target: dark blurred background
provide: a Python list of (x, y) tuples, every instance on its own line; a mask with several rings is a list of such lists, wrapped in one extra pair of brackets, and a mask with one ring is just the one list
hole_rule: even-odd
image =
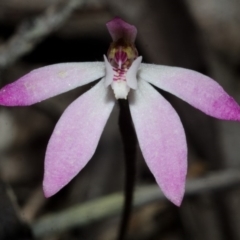
[[(96, 0), (82, 1), (57, 28), (49, 29), (47, 33), (31, 44), (31, 49), (22, 53), (12, 61), (2, 64), (5, 58), (11, 58), (11, 47), (19, 50), (22, 46), (8, 44), (36, 25), (36, 19), (54, 6), (61, 2), (61, 9), (71, 1), (47, 0), (0, 0), (0, 82), (1, 86), (14, 81), (31, 70), (46, 65), (63, 62), (102, 61), (112, 40), (104, 24), (117, 15), (137, 27), (138, 33), (136, 45), (144, 62), (182, 67), (192, 69), (210, 76), (220, 83), (230, 95), (240, 102), (240, 2), (236, 0), (223, 1), (219, 0), (121, 0)], [(93, 158), (81, 173), (61, 191), (50, 199), (44, 198), (41, 186), (43, 175), (44, 156), (48, 140), (57, 121), (66, 107), (75, 99), (94, 84), (90, 84), (29, 107), (0, 108), (0, 240), (31, 239), (56, 240), (70, 240), (81, 239), (108, 240), (115, 239), (120, 219), (120, 212), (108, 216), (108, 205), (105, 206), (106, 216), (90, 221), (79, 215), (82, 223), (72, 225), (65, 229), (50, 221), (50, 229), (56, 228), (51, 234), (43, 230), (38, 232), (36, 223), (52, 214), (56, 214), (77, 205), (84, 206), (91, 201), (123, 190), (124, 178), (124, 166), (122, 145), (118, 128), (118, 105), (114, 108)], [(201, 191), (191, 195), (186, 194), (181, 207), (177, 208), (165, 199), (150, 201), (135, 209), (131, 220), (127, 240), (240, 240), (240, 182), (237, 175), (237, 180), (216, 189), (206, 186), (207, 191)], [(189, 164), (188, 176), (189, 182), (218, 172), (231, 174), (232, 170), (237, 171), (240, 167), (240, 123), (216, 120), (205, 115), (172, 95), (162, 92), (176, 109), (183, 123), (187, 137), (189, 152), (188, 158)], [(155, 184), (153, 177), (147, 168), (140, 152), (138, 151), (136, 184), (140, 187)], [(96, 207), (91, 214), (95, 214)], [(66, 221), (70, 221), (67, 214)]]

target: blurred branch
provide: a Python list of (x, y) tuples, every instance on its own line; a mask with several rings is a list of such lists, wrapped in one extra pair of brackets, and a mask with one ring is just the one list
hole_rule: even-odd
[(31, 106), (31, 108), (43, 114), (56, 123), (59, 119), (61, 115), (63, 112), (63, 110), (59, 109), (59, 107), (55, 104), (49, 101), (46, 103), (44, 102), (40, 104), (36, 104)]
[[(84, 226), (99, 220), (119, 214), (121, 212), (123, 204), (123, 195), (120, 193), (116, 193), (95, 200), (89, 201), (86, 203), (72, 207), (59, 213), (51, 214), (41, 218), (32, 225), (32, 229), (35, 236), (39, 238), (45, 236), (51, 235), (62, 232), (77, 226)], [(226, 170), (224, 171), (214, 172), (198, 179), (192, 179), (187, 181), (186, 188), (186, 196), (209, 192), (216, 190), (223, 190), (240, 184), (240, 170)], [(155, 201), (164, 200), (165, 198), (162, 192), (160, 192), (159, 188), (156, 184), (147, 186), (139, 187), (135, 192), (135, 196), (134, 207), (139, 207)]]
[(42, 187), (41, 185), (35, 189), (30, 196), (25, 204), (22, 208), (21, 211), (21, 215), (25, 216), (24, 217), (24, 221), (27, 222), (31, 222), (36, 216), (40, 210), (44, 205), (45, 204), (47, 199), (44, 196), (42, 191)]
[(55, 4), (51, 6), (41, 15), (30, 21), (25, 22), (21, 23), (15, 33), (4, 45), (0, 46), (0, 70), (7, 67), (14, 62), (19, 58), (25, 54), (31, 51), (36, 45), (38, 43), (55, 30), (60, 27), (76, 8), (82, 6), (87, 0), (68, 0), (64, 1), (59, 1)]
[(0, 239), (3, 240), (18, 240), (20, 239), (31, 240), (33, 239), (32, 235), (31, 230), (25, 223), (23, 223), (18, 215), (18, 211), (16, 205), (17, 205), (15, 201), (14, 195), (10, 188), (1, 180), (0, 181), (0, 197), (1, 195), (0, 202)]

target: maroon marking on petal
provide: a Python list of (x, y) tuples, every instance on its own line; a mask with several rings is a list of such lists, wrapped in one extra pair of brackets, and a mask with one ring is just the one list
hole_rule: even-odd
[(114, 59), (117, 64), (118, 64), (119, 68), (123, 67), (122, 66), (128, 59), (127, 53), (124, 51), (121, 50), (123, 49), (119, 49), (115, 54)]
[(126, 81), (126, 73), (128, 69), (125, 69), (113, 68), (114, 74), (113, 81), (117, 81), (119, 80)]

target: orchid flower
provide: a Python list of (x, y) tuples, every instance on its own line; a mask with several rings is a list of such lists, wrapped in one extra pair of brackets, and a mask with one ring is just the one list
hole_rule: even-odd
[(117, 99), (128, 99), (132, 118), (141, 150), (144, 158), (157, 183), (167, 198), (175, 204), (180, 205), (184, 194), (187, 165), (187, 149), (185, 133), (179, 117), (173, 108), (152, 85), (173, 94), (212, 117), (228, 120), (240, 121), (240, 107), (223, 89), (218, 83), (208, 77), (194, 71), (181, 68), (142, 63), (142, 57), (138, 53), (134, 44), (137, 32), (136, 28), (119, 18), (115, 18), (106, 24), (108, 30), (113, 40), (103, 62), (65, 63), (43, 67), (32, 71), (15, 82), (7, 85), (0, 90), (0, 104), (6, 106), (27, 106), (33, 104), (91, 82), (98, 79), (102, 79), (95, 86), (74, 101), (65, 111), (58, 122), (49, 141), (46, 153), (43, 186), (45, 196), (49, 197), (55, 194), (75, 177), (93, 156), (106, 123)]

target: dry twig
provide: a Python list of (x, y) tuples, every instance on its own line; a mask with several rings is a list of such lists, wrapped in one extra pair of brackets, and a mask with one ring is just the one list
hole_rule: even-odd
[(41, 41), (48, 35), (60, 27), (71, 14), (75, 9), (83, 5), (87, 0), (67, 0), (65, 1), (59, 1), (55, 4), (49, 7), (42, 15), (35, 18), (30, 21), (24, 22), (19, 26), (15, 33), (4, 45), (0, 46), (0, 71), (13, 63), (18, 59), (25, 54), (29, 52)]
[[(59, 213), (51, 214), (41, 218), (32, 225), (32, 229), (35, 236), (38, 238), (63, 232), (77, 226), (84, 226), (99, 220), (119, 214), (121, 212), (123, 203), (123, 196), (121, 193), (117, 193), (94, 200), (88, 202), (80, 205), (74, 206)], [(226, 171), (221, 171), (210, 174), (198, 179), (193, 179), (188, 181), (186, 187), (186, 195), (193, 195), (218, 190), (223, 190), (240, 184), (240, 170), (224, 170)], [(134, 207), (138, 207), (157, 201), (165, 199), (164, 195), (160, 192), (158, 186), (153, 185), (141, 187), (136, 190), (135, 195)]]

